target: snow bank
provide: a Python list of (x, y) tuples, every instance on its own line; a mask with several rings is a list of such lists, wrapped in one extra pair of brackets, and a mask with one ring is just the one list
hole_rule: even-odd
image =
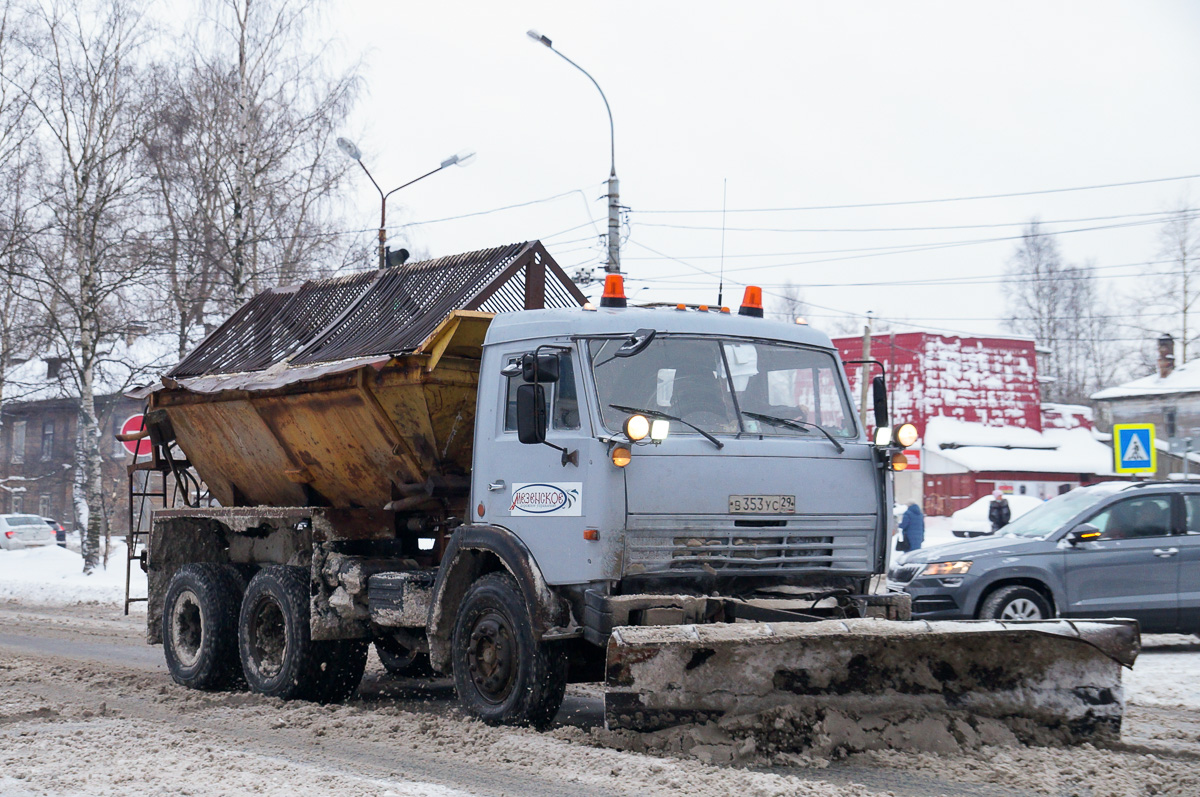
[[(80, 554), (56, 545), (15, 551), (0, 551), (0, 600), (13, 600), (21, 603), (60, 606), (83, 604), (124, 605), (126, 566), (126, 549), (123, 543), (115, 543), (110, 551), (107, 568), (100, 566), (90, 575), (83, 575), (83, 561)], [(135, 563), (131, 575), (131, 595), (139, 597), (146, 595), (146, 576)]]

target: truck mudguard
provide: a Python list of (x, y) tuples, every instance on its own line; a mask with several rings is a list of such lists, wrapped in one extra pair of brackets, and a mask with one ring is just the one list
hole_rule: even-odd
[(530, 612), (534, 636), (540, 640), (549, 629), (567, 626), (570, 620), (570, 607), (551, 591), (529, 549), (514, 533), (503, 527), (491, 525), (464, 525), (455, 530), (444, 553), (435, 583), (427, 628), (431, 663), (436, 670), (449, 671), (451, 659), (451, 641), (458, 608), (469, 587), (480, 575), (503, 568), (508, 571), (518, 583)]

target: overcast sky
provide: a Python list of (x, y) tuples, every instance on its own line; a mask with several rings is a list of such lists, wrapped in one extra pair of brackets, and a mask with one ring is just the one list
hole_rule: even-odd
[[(389, 206), (393, 243), (432, 257), (539, 237), (566, 270), (603, 263), (604, 186), (609, 166), (608, 122), (600, 96), (581, 73), (524, 34), (535, 27), (596, 78), (613, 108), (622, 203), (631, 209), (622, 263), (634, 301), (716, 301), (721, 263), (723, 180), (728, 182), (724, 248), (725, 303), (737, 306), (744, 283), (761, 284), (771, 297), (788, 279), (802, 288), (817, 327), (827, 315), (868, 312), (928, 328), (975, 332), (1001, 331), (1005, 308), (1002, 275), (1015, 245), (1010, 239), (1035, 214), (1056, 231), (1067, 260), (1099, 266), (1120, 313), (1133, 312), (1128, 299), (1159, 266), (1156, 214), (1200, 199), (1200, 179), (996, 199), (819, 210), (762, 210), (909, 201), (1038, 191), (1200, 174), (1200, 2), (853, 3), (605, 2), (378, 2), (342, 0), (329, 11), (329, 31), (350, 55), (364, 57), (365, 98), (345, 129), (385, 190), (419, 175), (461, 149), (478, 151), (473, 165), (446, 170), (393, 196)], [(371, 228), (378, 216), (378, 199), (365, 178), (347, 217)], [(447, 221), (435, 220), (558, 196), (523, 208)], [(982, 239), (992, 241), (897, 253), (904, 248)], [(950, 279), (958, 284), (903, 284)]]

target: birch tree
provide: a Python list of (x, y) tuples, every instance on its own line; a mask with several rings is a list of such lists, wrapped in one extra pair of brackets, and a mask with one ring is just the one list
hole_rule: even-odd
[(1200, 338), (1200, 321), (1196, 315), (1200, 308), (1200, 227), (1196, 211), (1182, 204), (1173, 212), (1160, 231), (1160, 257), (1167, 262), (1153, 269), (1162, 273), (1148, 279), (1144, 305), (1146, 315), (1160, 323), (1157, 330), (1143, 329), (1149, 342), (1158, 337), (1153, 333), (1170, 332), (1178, 342), (1178, 365), (1188, 362), (1189, 350)]
[(90, 573), (99, 562), (99, 539), (107, 534), (107, 518), (103, 508), (101, 426), (96, 406), (97, 380), (109, 343), (125, 329), (135, 289), (149, 277), (146, 243), (137, 233), (144, 183), (136, 163), (137, 143), (145, 120), (139, 59), (145, 36), (141, 11), (127, 0), (104, 0), (94, 3), (40, 6), (32, 11), (34, 31), (30, 49), (33, 71), (39, 78), (24, 91), (48, 149), (43, 199), (51, 228), (37, 238), (37, 264), (20, 274), (30, 285), (27, 298), (40, 308), (46, 325), (47, 342), (62, 358), (79, 399), (76, 454), (76, 522), (82, 528), (84, 573)]

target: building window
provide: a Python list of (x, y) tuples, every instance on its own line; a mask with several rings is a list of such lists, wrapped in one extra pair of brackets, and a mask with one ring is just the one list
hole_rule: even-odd
[(23, 512), (23, 496), (15, 493), (12, 497), (12, 514), (19, 514)]
[(38, 505), (39, 507), (38, 512), (41, 516), (45, 517), (50, 515), (50, 495), (40, 495)]
[(1166, 438), (1171, 439), (1177, 437), (1177, 408), (1173, 407), (1164, 408), (1164, 422), (1166, 430)]
[(53, 418), (43, 422), (41, 453), (41, 460), (51, 460), (54, 455), (55, 429), (55, 424)]
[(19, 464), (24, 463), (25, 459), (26, 431), (26, 426), (27, 422), (24, 420), (13, 421), (10, 451), (10, 461), (14, 464)]

